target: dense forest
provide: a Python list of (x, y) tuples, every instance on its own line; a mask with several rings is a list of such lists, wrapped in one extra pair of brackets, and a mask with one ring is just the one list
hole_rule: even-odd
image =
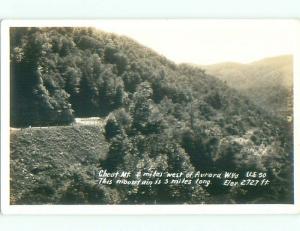
[[(131, 39), (91, 28), (11, 28), (11, 128), (25, 128), (12, 135), (11, 144), (12, 192), (14, 196), (12, 203), (96, 204), (191, 203), (293, 203), (293, 157), (291, 124), (280, 118), (276, 118), (255, 105), (248, 99), (222, 81), (208, 74), (201, 68), (185, 64), (177, 65)], [(259, 188), (243, 187), (225, 187), (219, 183), (206, 188), (195, 184), (191, 187), (169, 185), (139, 186), (97, 185), (94, 180), (93, 169), (140, 171), (154, 169), (161, 171), (176, 171), (180, 172), (197, 171), (209, 172), (234, 171), (243, 174), (247, 170), (266, 172), (272, 183), (268, 186)], [(82, 161), (82, 167), (69, 172), (70, 164), (63, 160), (74, 157), (72, 152), (57, 156), (59, 165), (51, 165), (50, 159), (56, 155), (48, 150), (45, 157), (45, 147), (53, 141), (48, 139), (52, 134), (54, 138), (60, 137), (64, 127), (68, 130), (68, 137), (76, 142), (95, 142), (95, 134), (103, 132), (105, 152), (96, 144), (102, 157), (94, 158), (98, 151), (87, 146), (86, 153), (77, 153), (73, 163)], [(106, 122), (103, 130), (78, 126), (71, 128), (76, 117), (104, 117)], [(30, 182), (20, 171), (20, 165), (36, 179)], [(31, 126), (49, 127), (49, 131), (28, 131)], [(33, 160), (48, 161), (46, 169)], [(49, 135), (43, 142), (43, 151), (37, 148), (43, 137)], [(48, 174), (56, 168), (59, 173)]]

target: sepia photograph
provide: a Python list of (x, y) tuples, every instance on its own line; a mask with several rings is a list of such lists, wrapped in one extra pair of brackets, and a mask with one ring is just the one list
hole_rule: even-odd
[(2, 65), (5, 69), (1, 76), (2, 100), (1, 138), (2, 192), (7, 207), (32, 205), (47, 206), (97, 205), (114, 206), (166, 206), (170, 205), (191, 206), (199, 211), (209, 205), (276, 205), (295, 206), (294, 156), (294, 59), (296, 52), (296, 20), (194, 20), (102, 20), (90, 22), (76, 22), (18, 21), (7, 24), (2, 45)]

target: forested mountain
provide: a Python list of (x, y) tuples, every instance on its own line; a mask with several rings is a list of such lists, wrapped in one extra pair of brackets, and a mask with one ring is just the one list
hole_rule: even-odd
[[(139, 171), (152, 169), (175, 172), (204, 171), (212, 172), (221, 171), (234, 171), (244, 175), (245, 170), (264, 171), (273, 183), (260, 189), (248, 187), (226, 187), (217, 184), (206, 188), (196, 185), (190, 187), (169, 185), (139, 186), (120, 187), (116, 185), (102, 186), (92, 183), (93, 176), (83, 170), (67, 177), (58, 175), (43, 180), (43, 185), (48, 184), (46, 188), (56, 189), (58, 177), (68, 185), (56, 190), (37, 190), (34, 184), (23, 195), (17, 188), (12, 188), (12, 192), (18, 192), (18, 197), (13, 203), (28, 203), (28, 195), (35, 193), (44, 195), (38, 203), (203, 203), (292, 203), (292, 142), (290, 125), (283, 120), (271, 117), (245, 97), (222, 81), (205, 73), (201, 68), (183, 64), (177, 65), (131, 39), (91, 28), (11, 28), (11, 127), (70, 125), (76, 117), (107, 117), (104, 134), (109, 146), (106, 156), (90, 166), (114, 171), (118, 170)], [(16, 138), (11, 141), (12, 145), (11, 158), (18, 164), (22, 155), (32, 155), (27, 149), (23, 149), (23, 154), (19, 151), (21, 142), (27, 147), (41, 139), (36, 138), (31, 142), (24, 142), (26, 136), (21, 130), (22, 141), (15, 145)], [(29, 157), (26, 169), (33, 175), (42, 173), (34, 171)], [(34, 144), (35, 155), (39, 155), (38, 145)], [(80, 133), (80, 127), (71, 131)], [(66, 158), (73, 153), (65, 153)], [(18, 172), (12, 172), (16, 177)]]
[(259, 106), (266, 109), (266, 110), (274, 115), (286, 117), (287, 115), (292, 116), (293, 75), (293, 55), (285, 55), (268, 58), (247, 64), (233, 63), (221, 63), (201, 67), (208, 71), (207, 73), (215, 76), (226, 82), (230, 86), (238, 90)]

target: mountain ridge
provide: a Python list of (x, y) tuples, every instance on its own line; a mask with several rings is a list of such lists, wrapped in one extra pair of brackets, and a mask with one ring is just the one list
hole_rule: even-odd
[(207, 73), (213, 75), (226, 82), (230, 86), (238, 90), (258, 105), (274, 115), (279, 115), (281, 111), (285, 112), (283, 116), (287, 115), (292, 116), (292, 104), (293, 72), (293, 55), (280, 55), (282, 56), (269, 57), (246, 64), (228, 62), (203, 66), (200, 66), (205, 69)]

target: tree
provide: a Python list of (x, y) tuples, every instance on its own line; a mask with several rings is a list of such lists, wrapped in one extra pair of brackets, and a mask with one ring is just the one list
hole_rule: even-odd
[(114, 116), (113, 114), (112, 116), (110, 116), (106, 123), (105, 128), (105, 133), (106, 139), (111, 139), (118, 135), (121, 135), (123, 133), (121, 125), (118, 122)]
[(120, 165), (124, 160), (125, 156), (129, 154), (131, 149), (131, 145), (130, 141), (124, 133), (122, 134), (118, 134), (114, 136), (111, 140), (111, 144), (107, 155), (107, 159), (103, 162), (103, 167), (109, 171), (115, 171)]

